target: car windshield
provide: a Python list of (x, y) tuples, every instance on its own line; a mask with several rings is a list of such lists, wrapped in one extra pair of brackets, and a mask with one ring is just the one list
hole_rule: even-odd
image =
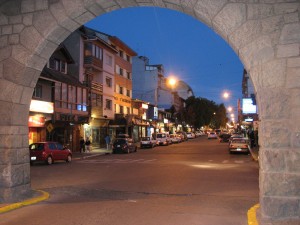
[(142, 141), (149, 141), (151, 139), (148, 137), (142, 137)]
[(126, 140), (124, 139), (116, 139), (114, 143), (115, 144), (125, 144), (126, 142)]
[(157, 138), (165, 138), (167, 136), (164, 134), (157, 134)]
[(30, 150), (44, 150), (44, 143), (33, 143), (35, 144), (31, 144), (29, 147)]

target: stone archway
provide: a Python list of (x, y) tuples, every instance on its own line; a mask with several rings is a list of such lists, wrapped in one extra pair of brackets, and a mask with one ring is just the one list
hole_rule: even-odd
[(289, 220), (299, 224), (300, 218), (300, 101), (300, 5), (299, 0), (267, 0), (263, 1), (243, 0), (230, 1), (226, 0), (189, 0), (185, 1), (173, 0), (115, 0), (109, 1), (93, 0), (1, 0), (0, 5), (0, 107), (0, 167), (2, 172), (0, 176), (0, 200), (6, 202), (18, 199), (30, 192), (30, 170), (28, 156), (28, 139), (27, 118), (31, 96), (41, 70), (54, 50), (67, 36), (81, 25), (97, 16), (110, 11), (133, 6), (152, 6), (163, 7), (180, 11), (196, 18), (211, 27), (227, 41), (237, 53), (250, 75), (256, 88), (261, 119), (260, 134), (260, 199), (261, 209), (259, 215), (264, 224), (286, 224)]

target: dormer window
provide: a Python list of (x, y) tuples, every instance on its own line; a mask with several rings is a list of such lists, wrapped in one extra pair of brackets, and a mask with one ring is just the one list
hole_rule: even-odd
[(65, 61), (55, 58), (50, 58), (49, 61), (49, 68), (50, 68), (57, 71), (64, 73), (66, 73), (66, 71), (67, 65)]

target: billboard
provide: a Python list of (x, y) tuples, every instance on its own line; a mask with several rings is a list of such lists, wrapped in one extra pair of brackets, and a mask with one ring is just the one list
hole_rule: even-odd
[(242, 101), (242, 110), (243, 114), (256, 114), (257, 112), (257, 106), (253, 104), (253, 102), (252, 98), (243, 98)]

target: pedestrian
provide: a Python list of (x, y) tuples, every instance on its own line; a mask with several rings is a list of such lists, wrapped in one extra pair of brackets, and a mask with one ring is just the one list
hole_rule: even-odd
[(109, 149), (109, 147), (111, 140), (109, 135), (106, 135), (105, 140), (107, 148), (108, 151)]
[(83, 137), (81, 137), (80, 140), (80, 153), (85, 152), (85, 141)]
[(86, 148), (86, 152), (91, 152), (91, 142), (89, 138), (87, 138), (85, 144)]

